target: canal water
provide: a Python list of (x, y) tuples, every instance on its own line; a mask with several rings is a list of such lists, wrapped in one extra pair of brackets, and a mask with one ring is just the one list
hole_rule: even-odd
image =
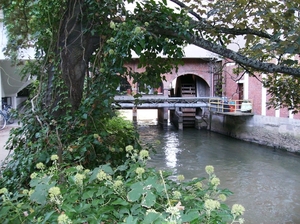
[(180, 131), (169, 125), (167, 129), (163, 130), (157, 126), (147, 125), (143, 125), (138, 128), (141, 138), (145, 142), (152, 143), (158, 140), (161, 142), (155, 147), (157, 151), (149, 162), (149, 165), (164, 170), (170, 170), (174, 172), (174, 176), (182, 173), (186, 179), (191, 179), (194, 177), (207, 177), (205, 170), (205, 166), (210, 165), (214, 165), (216, 174), (220, 179), (221, 183), (220, 187), (230, 189), (234, 194), (228, 198), (227, 204), (231, 206), (232, 204), (237, 203), (242, 204), (246, 210), (244, 216), (246, 224), (300, 224), (300, 156), (255, 144), (242, 141), (226, 136), (204, 130), (188, 129)]

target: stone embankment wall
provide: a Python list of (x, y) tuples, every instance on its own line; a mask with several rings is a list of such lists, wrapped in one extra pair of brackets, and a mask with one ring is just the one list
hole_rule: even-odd
[(212, 115), (210, 130), (230, 136), (235, 138), (268, 146), (283, 149), (292, 152), (300, 153), (300, 120), (296, 120), (287, 118), (280, 118), (257, 115), (251, 116), (230, 116), (215, 114)]

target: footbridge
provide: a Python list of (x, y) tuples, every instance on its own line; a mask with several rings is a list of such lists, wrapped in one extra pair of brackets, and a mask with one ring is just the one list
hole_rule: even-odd
[(157, 95), (146, 96), (144, 95), (138, 98), (136, 98), (130, 95), (125, 95), (127, 96), (115, 96), (114, 101), (115, 99), (115, 104), (114, 106), (121, 108), (132, 108), (134, 107), (139, 108), (150, 109), (167, 108), (173, 110), (184, 107), (185, 108), (195, 108), (208, 107), (211, 97), (168, 97)]
[(158, 123), (165, 127), (168, 123), (168, 119), (170, 118), (170, 122), (174, 124), (179, 129), (183, 129), (183, 127), (195, 127), (199, 129), (208, 127), (210, 123), (213, 114), (222, 114), (225, 116), (246, 116), (253, 115), (252, 110), (252, 101), (248, 100), (245, 108), (245, 100), (241, 101), (237, 101), (224, 102), (224, 98), (220, 97), (168, 97), (161, 95), (143, 95), (137, 98), (131, 95), (121, 95), (113, 97), (115, 102), (113, 106), (117, 109), (133, 109), (133, 122), (137, 122), (137, 109), (157, 109), (158, 113)]
[(157, 109), (157, 120), (160, 125), (164, 127), (168, 125), (168, 120), (179, 129), (183, 129), (183, 127), (194, 127), (201, 122), (196, 122), (201, 120), (203, 124), (207, 125), (206, 121), (203, 123), (204, 111), (208, 111), (210, 101), (211, 97), (168, 97), (161, 95), (143, 95), (140, 97), (136, 98), (130, 95), (123, 95), (114, 97), (115, 102), (114, 107), (121, 109), (133, 109), (133, 122), (137, 122), (137, 109)]

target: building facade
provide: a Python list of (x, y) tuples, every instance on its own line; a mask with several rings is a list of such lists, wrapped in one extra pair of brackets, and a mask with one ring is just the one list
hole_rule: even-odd
[[(3, 50), (6, 47), (7, 41), (5, 28), (3, 24), (3, 14), (1, 10), (0, 11), (0, 68), (0, 98), (2, 99), (0, 102), (0, 109), (4, 103), (10, 105), (14, 108), (18, 108), (18, 106), (22, 104), (23, 101), (27, 99), (26, 94), (23, 94), (22, 90), (28, 86), (32, 81), (27, 77), (21, 78), (20, 74), (22, 66), (13, 65), (8, 57), (4, 55)], [(33, 57), (34, 53), (33, 49), (22, 52), (22, 60), (28, 60)]]

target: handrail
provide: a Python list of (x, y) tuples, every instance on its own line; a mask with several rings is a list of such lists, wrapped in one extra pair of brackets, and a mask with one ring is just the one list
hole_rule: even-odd
[(211, 98), (209, 101), (209, 111), (215, 112), (228, 113), (253, 113), (253, 101), (249, 99), (245, 100), (229, 100), (228, 102), (223, 100), (219, 98)]

